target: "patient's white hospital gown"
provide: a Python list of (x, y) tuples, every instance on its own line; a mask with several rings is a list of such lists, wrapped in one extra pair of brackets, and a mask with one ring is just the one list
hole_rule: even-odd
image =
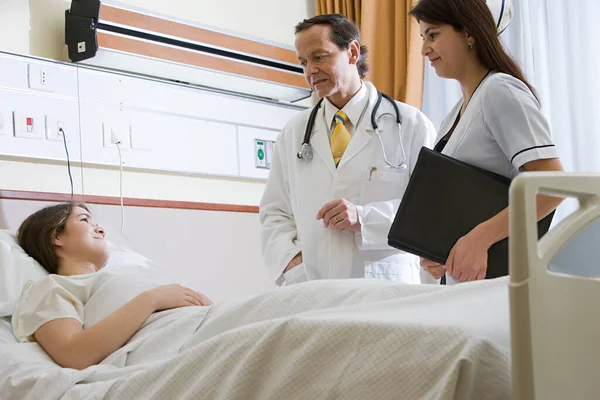
[(18, 340), (22, 342), (34, 342), (33, 333), (45, 323), (56, 319), (71, 318), (78, 320), (84, 328), (88, 328), (106, 317), (141, 293), (165, 283), (162, 280), (147, 274), (130, 274), (108, 270), (102, 270), (94, 273), (70, 276), (50, 275), (38, 282), (29, 282), (23, 292), (22, 297), (12, 318), (13, 331)]

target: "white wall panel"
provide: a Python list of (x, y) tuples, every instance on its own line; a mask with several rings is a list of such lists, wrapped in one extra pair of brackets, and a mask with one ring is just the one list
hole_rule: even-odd
[(82, 101), (95, 102), (167, 113), (175, 115), (181, 115), (227, 122), (237, 124), (276, 129), (281, 129), (287, 121), (303, 108), (294, 106), (282, 105), (231, 95), (223, 94), (208, 90), (125, 75), (94, 70), (80, 68), (79, 74), (80, 86), (80, 97)]
[[(80, 160), (80, 145), (77, 76), (76, 69), (57, 63), (44, 61), (32, 58), (19, 57), (0, 53), (0, 116), (3, 126), (0, 132), (0, 154), (55, 160), (66, 160), (65, 144), (56, 135), (58, 128), (58, 120), (62, 123), (68, 142), (69, 155), (72, 161)], [(22, 131), (23, 118), (33, 118), (34, 132)], [(40, 85), (42, 70), (45, 75), (45, 86)], [(37, 87), (44, 87), (39, 91)]]
[[(236, 129), (234, 125), (166, 115), (148, 112), (127, 110), (118, 107), (94, 104), (81, 103), (82, 136), (82, 151), (85, 162), (98, 164), (119, 166), (119, 159), (116, 147), (106, 147), (104, 139), (104, 130), (106, 126), (115, 127), (127, 135), (126, 141), (121, 147), (124, 166), (175, 172), (192, 173), (226, 176), (238, 176)], [(149, 149), (135, 148), (136, 139), (140, 142)]]
[[(59, 120), (65, 128), (71, 160), (80, 160), (85, 164), (112, 166), (119, 166), (118, 151), (109, 138), (111, 129), (118, 133), (121, 141), (123, 166), (148, 170), (265, 180), (268, 176), (268, 170), (257, 168), (254, 159), (254, 139), (274, 140), (286, 122), (304, 108), (216, 92), (162, 81), (84, 67), (0, 53), (0, 115), (5, 126), (0, 128), (0, 154), (19, 157), (59, 160), (65, 160), (64, 144), (56, 136), (49, 137), (46, 127), (57, 130)], [(11, 124), (13, 113), (17, 116), (35, 116), (40, 138), (21, 137), (14, 135), (13, 128), (20, 128), (20, 119)], [(40, 71), (44, 71), (48, 86), (40, 85)]]
[[(50, 126), (55, 133), (57, 121), (64, 121), (67, 144), (71, 161), (80, 160), (80, 152), (79, 117), (77, 101), (5, 90), (0, 90), (0, 102), (2, 106), (3, 114), (13, 112), (16, 117), (13, 121), (11, 130), (21, 131), (21, 118), (30, 117), (35, 118), (34, 127), (37, 131), (37, 138), (15, 136), (14, 131), (0, 136), (0, 153), (15, 156), (23, 156), (56, 160), (66, 160), (66, 154), (63, 141), (48, 140), (46, 133), (46, 117)], [(34, 136), (33, 133), (22, 133), (23, 135)], [(22, 134), (18, 131), (17, 135)]]
[(39, 59), (12, 55), (0, 52), (0, 87), (26, 91), (33, 94), (40, 93), (47, 93), (49, 92), (30, 89), (29, 81), (29, 65), (43, 66), (47, 70), (50, 83), (53, 89), (50, 93), (56, 96), (66, 97), (74, 99), (78, 99), (77, 76), (77, 68), (70, 65)]

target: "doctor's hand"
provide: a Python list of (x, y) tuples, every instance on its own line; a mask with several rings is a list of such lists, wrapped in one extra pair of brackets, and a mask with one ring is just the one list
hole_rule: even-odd
[(323, 220), (325, 228), (330, 228), (338, 230), (350, 230), (360, 232), (361, 226), (358, 216), (358, 211), (356, 206), (352, 203), (344, 199), (339, 199), (327, 203), (319, 210), (316, 216), (317, 220)]
[(299, 265), (303, 262), (302, 253), (300, 252), (290, 261), (284, 271), (284, 273)]
[(445, 275), (446, 271), (446, 266), (430, 260), (420, 257), (420, 264), (423, 269), (430, 274), (433, 278), (438, 279)]
[(474, 229), (458, 240), (451, 250), (446, 265), (448, 274), (455, 280), (462, 282), (485, 279), (487, 269), (488, 255), (488, 250), (491, 245), (488, 245)]

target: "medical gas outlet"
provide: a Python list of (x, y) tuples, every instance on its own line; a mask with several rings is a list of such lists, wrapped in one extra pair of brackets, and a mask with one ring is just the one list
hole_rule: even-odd
[(255, 139), (255, 164), (256, 168), (270, 169), (273, 150), (275, 142), (270, 140)]

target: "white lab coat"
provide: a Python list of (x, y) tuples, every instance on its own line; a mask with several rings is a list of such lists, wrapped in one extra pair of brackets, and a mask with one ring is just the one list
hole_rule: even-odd
[[(276, 142), (268, 181), (260, 205), (260, 216), (264, 259), (271, 279), (280, 285), (285, 281), (289, 284), (306, 280), (374, 277), (410, 283), (420, 282), (418, 258), (387, 246), (387, 236), (420, 150), (424, 146), (430, 147), (435, 137), (434, 125), (416, 108), (397, 102), (402, 118), (401, 136), (408, 169), (392, 169), (385, 163), (380, 143), (371, 126), (371, 114), (377, 94), (373, 84), (365, 82), (369, 91), (369, 104), (360, 126), (357, 127), (337, 169), (334, 164), (326, 126), (322, 116), (324, 106), (318, 111), (311, 139), (314, 155), (311, 161), (299, 160), (297, 154), (300, 149), (311, 109), (301, 112), (286, 124)], [(362, 228), (361, 232), (341, 231), (325, 228), (322, 220), (316, 220), (317, 211), (329, 201), (343, 198), (357, 205)], [(394, 117), (387, 115), (379, 121), (379, 128), (390, 163), (399, 164), (403, 156), (398, 139), (398, 126)], [(294, 256), (302, 251), (303, 263), (282, 275), (283, 271)], [(376, 117), (384, 113), (395, 115), (393, 106), (383, 98)], [(370, 172), (374, 166), (377, 172)]]

